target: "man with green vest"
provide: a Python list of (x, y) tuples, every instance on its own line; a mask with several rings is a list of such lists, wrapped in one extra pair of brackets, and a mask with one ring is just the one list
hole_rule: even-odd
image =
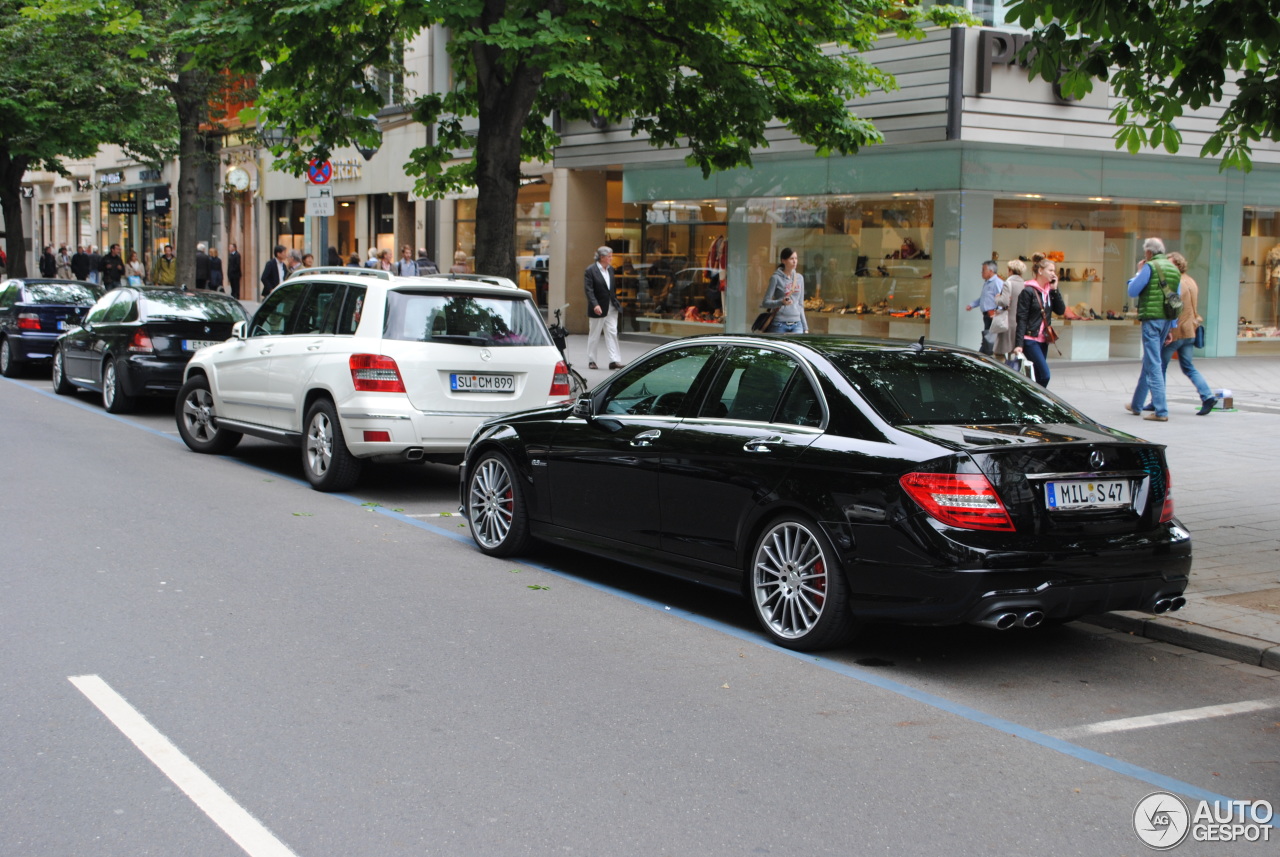
[[(1165, 379), (1163, 369), (1162, 350), (1170, 328), (1177, 321), (1166, 318), (1164, 305), (1166, 289), (1180, 294), (1181, 273), (1165, 255), (1164, 242), (1158, 238), (1148, 238), (1143, 242), (1144, 260), (1136, 275), (1128, 281), (1127, 295), (1137, 299), (1137, 308), (1141, 325), (1142, 359), (1141, 378), (1130, 404), (1126, 405), (1126, 410), (1135, 415), (1142, 414), (1145, 420), (1168, 421)], [(1146, 390), (1150, 391), (1154, 411), (1142, 413)]]

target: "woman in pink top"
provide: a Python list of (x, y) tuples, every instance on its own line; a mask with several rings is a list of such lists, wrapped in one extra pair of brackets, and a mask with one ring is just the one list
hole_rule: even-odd
[(1052, 325), (1052, 313), (1063, 314), (1066, 308), (1057, 286), (1056, 264), (1051, 260), (1037, 253), (1033, 258), (1033, 278), (1026, 281), (1025, 286), (1018, 300), (1013, 353), (1024, 354), (1032, 362), (1036, 375), (1036, 381), (1042, 386), (1047, 387), (1051, 375), (1047, 361), (1048, 331)]

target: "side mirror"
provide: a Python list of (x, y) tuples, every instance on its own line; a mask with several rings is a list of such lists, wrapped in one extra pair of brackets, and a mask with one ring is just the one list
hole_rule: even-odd
[(587, 419), (591, 419), (593, 415), (593, 404), (590, 395), (580, 395), (573, 405), (572, 414), (576, 417)]
[(247, 340), (247, 323), (244, 321), (238, 321), (233, 324), (231, 334), (232, 338), (242, 341)]

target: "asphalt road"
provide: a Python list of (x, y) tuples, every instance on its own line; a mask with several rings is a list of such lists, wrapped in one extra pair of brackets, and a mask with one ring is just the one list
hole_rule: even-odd
[[(353, 495), (322, 495), (304, 485), (296, 450), (248, 439), (226, 458), (195, 455), (178, 440), (168, 402), (147, 402), (136, 416), (108, 416), (91, 394), (56, 397), (43, 377), (0, 381), (0, 547), (0, 855), (581, 855), (1142, 854), (1131, 816), (1143, 796), (1166, 789), (1190, 798), (1266, 799), (1280, 806), (1280, 680), (1275, 673), (1084, 625), (1003, 633), (976, 628), (872, 628), (844, 651), (801, 657), (765, 644), (742, 603), (719, 594), (564, 551), (545, 549), (526, 562), (489, 559), (475, 551), (457, 517), (454, 467), (373, 467)], [(1275, 854), (1272, 844), (1183, 843), (1178, 854)], [(1177, 722), (1115, 721), (1206, 708)]]

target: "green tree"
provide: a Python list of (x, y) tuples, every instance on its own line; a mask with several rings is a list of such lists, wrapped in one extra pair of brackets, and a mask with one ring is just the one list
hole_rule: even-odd
[(1201, 149), (1201, 157), (1221, 156), (1223, 167), (1251, 168), (1251, 144), (1264, 139), (1280, 141), (1280, 18), (1272, 0), (1214, 0), (1210, 2), (1152, 2), (1145, 0), (1019, 0), (1010, 7), (1008, 19), (1033, 32), (1031, 73), (1059, 82), (1064, 94), (1078, 97), (1091, 90), (1094, 79), (1108, 82), (1121, 101), (1112, 113), (1117, 124), (1116, 145), (1135, 153), (1148, 146), (1176, 153), (1182, 140), (1176, 124), (1186, 111), (1218, 104), (1224, 108), (1216, 129)]
[[(752, 150), (767, 145), (765, 131), (776, 120), (821, 153), (850, 153), (882, 139), (871, 123), (848, 110), (848, 101), (874, 89), (893, 89), (892, 78), (861, 56), (882, 34), (920, 38), (924, 22), (947, 24), (966, 18), (962, 10), (941, 5), (922, 12), (918, 0), (230, 0), (202, 26), (204, 44), (247, 71), (262, 63), (257, 110), (261, 123), (283, 127), (296, 146), (275, 148), (285, 167), (298, 174), (308, 159), (350, 142), (375, 144), (379, 134), (372, 118), (386, 103), (378, 77), (399, 67), (397, 48), (433, 24), (448, 29), (453, 89), (407, 97), (404, 107), (432, 133), (405, 168), (421, 194), (439, 196), (464, 184), (477, 186), (477, 268), (514, 277), (515, 209), (522, 160), (549, 159), (557, 139), (548, 120), (554, 110), (567, 119), (602, 116), (614, 123), (626, 122), (656, 146), (687, 146), (687, 161), (706, 172), (750, 164)], [(478, 130), (470, 134), (467, 123), (474, 116)]]
[(80, 16), (50, 19), (35, 15), (37, 4), (20, 0), (0, 0), (0, 117), (0, 206), (4, 214), (9, 274), (26, 276), (25, 227), (22, 216), (21, 181), (27, 170), (44, 170), (67, 174), (62, 160), (92, 157), (103, 144), (116, 143), (144, 161), (158, 161), (168, 140), (168, 118), (156, 105), (136, 58), (129, 53), (133, 42), (126, 33), (111, 31), (99, 18)]

